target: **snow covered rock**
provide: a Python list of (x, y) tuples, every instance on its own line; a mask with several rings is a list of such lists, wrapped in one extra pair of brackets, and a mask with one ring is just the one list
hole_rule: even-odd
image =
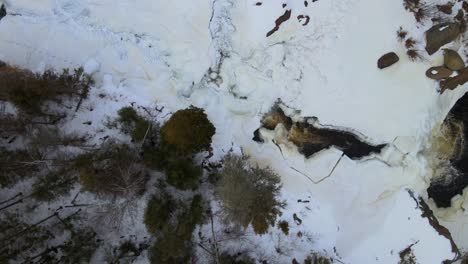
[(431, 55), (438, 51), (441, 47), (455, 40), (461, 32), (459, 23), (440, 23), (442, 24), (435, 25), (429, 29), (426, 33), (426, 50), (430, 56)]
[(378, 68), (381, 69), (386, 68), (394, 64), (399, 61), (399, 58), (397, 54), (393, 52), (390, 52), (386, 54), (379, 58), (377, 65), (378, 63)]

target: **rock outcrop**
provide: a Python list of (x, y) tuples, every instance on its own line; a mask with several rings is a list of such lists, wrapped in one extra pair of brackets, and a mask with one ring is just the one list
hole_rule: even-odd
[(447, 79), (442, 81), (441, 84), (441, 93), (443, 93), (446, 89), (452, 90), (456, 88), (461, 85), (466, 84), (464, 83), (468, 82), (468, 67), (466, 67), (458, 72), (458, 75)]
[(461, 26), (457, 23), (453, 23), (449, 22), (447, 23), (443, 23), (435, 25), (429, 29), (426, 33), (426, 50), (429, 55), (431, 55), (438, 51), (441, 47), (455, 40), (459, 36), (461, 32)]
[(426, 76), (429, 78), (437, 80), (448, 78), (453, 72), (453, 71), (445, 67), (441, 66), (436, 66), (438, 67), (433, 67), (429, 68), (426, 72)]
[(450, 49), (444, 49), (444, 65), (449, 69), (456, 71), (463, 70), (461, 69), (465, 68), (465, 64), (463, 60), (459, 54), (455, 51)]

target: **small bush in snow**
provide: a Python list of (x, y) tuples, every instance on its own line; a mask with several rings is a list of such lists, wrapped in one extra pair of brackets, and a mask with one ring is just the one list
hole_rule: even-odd
[(215, 134), (215, 128), (209, 120), (203, 110), (203, 109), (193, 107), (186, 109), (177, 111), (161, 128), (161, 135), (164, 142), (174, 147), (179, 152), (187, 154), (194, 153), (206, 150), (210, 148), (212, 136)]
[(143, 117), (138, 114), (134, 108), (130, 107), (124, 107), (118, 111), (119, 118), (118, 116), (117, 122), (120, 123), (124, 132), (131, 135), (131, 137), (134, 142), (138, 142), (142, 141), (145, 137), (147, 138), (151, 137), (154, 133), (157, 126)]
[[(77, 109), (83, 99), (87, 98), (90, 88), (93, 84), (91, 77), (85, 74), (82, 68), (76, 69), (71, 73), (67, 68), (61, 73), (57, 73), (51, 70), (46, 71), (42, 74), (36, 74), (29, 71), (10, 66), (5, 66), (0, 69), (0, 100), (7, 101), (15, 105), (20, 112), (33, 117), (40, 117), (47, 118), (48, 122), (54, 123), (66, 116), (64, 108), (73, 108)], [(54, 103), (59, 106), (60, 110), (46, 105), (46, 103)], [(69, 101), (77, 101), (76, 106), (65, 106)]]
[(397, 31), (397, 39), (401, 42), (405, 40), (408, 34), (409, 33), (405, 30), (400, 26), (400, 27)]
[(104, 259), (105, 263), (126, 264), (134, 263), (138, 256), (140, 256), (142, 251), (147, 248), (147, 243), (142, 243), (138, 244), (138, 245), (131, 240), (124, 240), (119, 246), (115, 247), (109, 247), (104, 250), (106, 250)]
[(278, 223), (278, 225), (279, 229), (286, 235), (290, 234), (289, 233), (289, 223), (287, 221), (283, 220)]
[(317, 253), (314, 253), (310, 255), (304, 260), (304, 264), (332, 264), (332, 260), (330, 259), (331, 258), (325, 257)]
[(165, 172), (167, 179), (167, 183), (181, 190), (194, 189), (198, 186), (198, 183), (203, 171), (201, 166), (195, 164), (191, 156), (181, 154), (172, 147), (165, 144), (161, 144), (156, 146), (147, 145), (143, 146), (143, 159), (148, 166)]
[(77, 179), (74, 174), (70, 174), (70, 171), (62, 170), (60, 171), (53, 171), (46, 175), (42, 177), (36, 182), (32, 185), (32, 197), (40, 201), (51, 201), (55, 200), (61, 196), (69, 193)]
[[(0, 263), (19, 263), (30, 262), (26, 259), (34, 253), (35, 249), (40, 249), (48, 244), (48, 240), (54, 237), (52, 233), (46, 228), (40, 225), (34, 225), (27, 223), (19, 218), (20, 214), (4, 214), (0, 221)], [(23, 230), (27, 230), (27, 232), (22, 232)]]
[(194, 164), (192, 159), (187, 157), (182, 156), (170, 160), (167, 167), (165, 171), (168, 183), (176, 187), (176, 188), (184, 190), (189, 189), (195, 189), (198, 185), (199, 178), (202, 174), (202, 168)]
[(101, 148), (79, 156), (75, 160), (74, 165), (79, 172), (80, 176), (80, 182), (85, 190), (98, 194), (110, 195), (124, 197), (129, 197), (142, 194), (145, 190), (149, 176), (147, 168), (142, 163), (139, 154), (135, 149), (128, 145), (109, 142), (100, 147)]
[(420, 54), (418, 50), (412, 49), (408, 49), (407, 51), (407, 55), (410, 60), (415, 61), (421, 60), (423, 58), (421, 54)]
[(237, 255), (232, 255), (226, 252), (227, 253), (222, 253), (219, 258), (219, 262), (223, 264), (225, 263), (228, 264), (255, 264), (256, 262), (255, 260), (244, 254), (239, 254), (241, 255), (235, 254)]
[(62, 254), (60, 258), (59, 263), (90, 263), (91, 258), (99, 246), (96, 234), (92, 229), (88, 228), (83, 228), (72, 232), (70, 238), (61, 245), (59, 247)]
[(159, 231), (167, 230), (169, 226), (169, 222), (172, 215), (177, 208), (177, 203), (168, 195), (162, 195), (162, 197), (152, 196), (148, 202), (146, 209), (144, 218), (144, 222), (147, 228), (150, 233), (155, 233)]
[(41, 170), (41, 162), (36, 162), (42, 158), (36, 154), (38, 153), (30, 153), (25, 150), (9, 150), (0, 146), (0, 187), (10, 187), (14, 185), (19, 181), (33, 176)]
[(193, 232), (197, 224), (201, 223), (203, 219), (203, 214), (202, 199), (200, 195), (195, 195), (189, 208), (177, 216), (178, 221), (171, 229), (164, 232), (150, 249), (149, 251), (149, 255), (151, 263), (163, 264), (178, 263), (193, 263), (191, 260), (193, 253), (192, 243), (191, 241)]
[(405, 9), (413, 14), (417, 22), (421, 23), (425, 20), (430, 18), (430, 17), (434, 15), (434, 9), (423, 1), (421, 0), (403, 0), (403, 4)]
[(286, 205), (278, 199), (281, 187), (279, 176), (269, 168), (250, 167), (247, 158), (233, 155), (228, 155), (225, 159), (223, 168), (220, 172), (220, 179), (217, 184), (216, 191), (217, 196), (221, 202), (222, 208), (226, 219), (241, 226), (246, 227), (251, 223), (255, 232), (261, 234), (266, 233), (270, 225), (274, 225), (277, 216), (281, 214), (280, 209)]

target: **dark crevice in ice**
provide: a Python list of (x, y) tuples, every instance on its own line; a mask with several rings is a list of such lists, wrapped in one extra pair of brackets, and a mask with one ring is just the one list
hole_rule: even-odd
[[(263, 119), (261, 128), (270, 130), (274, 130), (276, 126), (282, 124), (288, 132), (288, 140), (298, 147), (299, 152), (308, 158), (314, 154), (331, 147), (334, 147), (342, 151), (347, 156), (352, 159), (360, 159), (373, 153), (379, 153), (387, 144), (373, 145), (365, 142), (352, 132), (338, 129), (318, 127), (318, 119), (315, 118), (313, 123), (309, 122), (312, 119), (306, 119), (300, 122), (294, 122), (291, 118), (287, 116), (279, 106), (275, 106)], [(263, 142), (264, 140), (261, 136), (260, 130), (258, 128), (254, 133), (254, 140), (258, 142)]]
[(468, 186), (468, 139), (467, 137), (468, 133), (468, 93), (461, 98), (455, 104), (444, 121), (444, 123), (448, 123), (459, 122), (463, 128), (463, 137), (464, 139), (461, 146), (458, 146), (461, 150), (459, 154), (455, 157), (451, 157), (449, 161), (453, 169), (443, 175), (435, 175), (435, 176), (427, 190), (429, 197), (432, 198), (438, 207), (451, 207), (451, 199), (455, 196), (462, 193), (465, 187)]

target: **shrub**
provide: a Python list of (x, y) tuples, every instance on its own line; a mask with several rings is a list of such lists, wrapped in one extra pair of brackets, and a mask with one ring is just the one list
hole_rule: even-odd
[(86, 136), (75, 134), (66, 134), (56, 126), (46, 126), (36, 128), (30, 139), (29, 147), (42, 151), (47, 152), (47, 149), (52, 149), (60, 147), (80, 147), (85, 145), (87, 140)]
[(289, 223), (287, 221), (283, 220), (278, 223), (278, 225), (279, 229), (286, 235), (290, 234), (289, 233)]
[(406, 39), (405, 43), (405, 47), (408, 49), (410, 49), (414, 47), (416, 43), (416, 40), (412, 39), (414, 38), (409, 38), (407, 39)]
[(155, 129), (157, 126), (138, 114), (134, 108), (130, 107), (124, 107), (117, 112), (119, 116), (117, 120), (122, 126), (122, 131), (126, 133), (130, 134), (133, 141), (138, 142), (142, 141), (145, 137), (149, 138), (155, 134)]
[(257, 215), (255, 216), (254, 216), (251, 222), (252, 227), (255, 233), (261, 235), (266, 234), (268, 231), (270, 224), (273, 225), (274, 225), (274, 220), (269, 222), (268, 221), (267, 217), (266, 217), (263, 215)]
[(168, 263), (190, 263), (193, 248), (191, 242), (193, 230), (194, 230), (197, 224), (202, 223), (203, 215), (202, 199), (200, 195), (195, 195), (188, 210), (187, 209), (179, 215), (177, 225), (172, 228), (174, 229), (165, 231), (157, 242), (150, 249), (149, 255), (151, 263), (163, 264)]
[(39, 179), (32, 187), (32, 197), (38, 200), (43, 201), (51, 201), (55, 200), (61, 196), (68, 194), (71, 190), (73, 186), (76, 181), (76, 177), (63, 170), (64, 171), (60, 171), (52, 172)]
[(400, 27), (398, 31), (397, 29), (397, 39), (401, 42), (406, 39), (406, 37), (408, 33), (408, 32), (401, 27)]
[(139, 249), (132, 241), (128, 240), (125, 240), (119, 247), (120, 257), (122, 257), (132, 255), (136, 256), (140, 254), (140, 250)]
[(19, 181), (23, 179), (28, 178), (33, 176), (41, 170), (41, 164), (35, 161), (41, 160), (41, 157), (37, 156), (37, 153), (30, 153), (25, 150), (8, 150), (5, 148), (0, 147), (0, 187), (10, 187), (14, 185)]
[(203, 220), (203, 212), (204, 214), (203, 208), (202, 201), (203, 203), (202, 196), (198, 194), (193, 196), (189, 210), (184, 213), (179, 220), (179, 224), (178, 228), (179, 230), (184, 229), (184, 232), (180, 232), (182, 233), (189, 232), (188, 230), (193, 230), (197, 224), (200, 224)]
[[(36, 254), (35, 251), (42, 248), (47, 245), (49, 240), (53, 239), (54, 235), (47, 228), (40, 225), (29, 224), (23, 221), (19, 218), (19, 214), (15, 213), (16, 214), (5, 214), (0, 220), (0, 243), (1, 247), (0, 254), (0, 263), (19, 263), (28, 262), (26, 258), (34, 254)], [(23, 230), (27, 230), (27, 232), (22, 232)]]
[(198, 183), (203, 171), (201, 166), (194, 164), (193, 158), (179, 153), (172, 147), (165, 144), (161, 144), (157, 146), (145, 145), (143, 147), (143, 159), (146, 165), (150, 167), (164, 171), (166, 175), (168, 183), (179, 189), (185, 190), (188, 189), (195, 189), (198, 185)]
[(284, 202), (279, 201), (278, 198), (281, 188), (279, 176), (269, 168), (249, 167), (247, 158), (233, 155), (228, 155), (225, 159), (224, 167), (220, 172), (220, 179), (216, 188), (216, 194), (221, 202), (223, 211), (227, 220), (244, 227), (247, 227), (249, 223), (252, 223), (254, 230), (260, 234), (266, 233), (269, 225), (273, 225), (278, 214), (280, 216), (280, 209), (284, 207)]
[(425, 3), (421, 0), (403, 0), (403, 4), (406, 10), (412, 13), (413, 13), (414, 16), (417, 22), (422, 22), (432, 16), (434, 12), (433, 8)]
[(211, 139), (215, 132), (215, 128), (208, 119), (203, 109), (193, 107), (186, 109), (177, 111), (161, 128), (161, 134), (162, 138), (166, 143), (175, 147), (177, 151), (187, 154), (207, 150), (211, 144)]
[(168, 165), (165, 171), (167, 178), (167, 182), (172, 185), (179, 189), (185, 190), (188, 189), (195, 189), (198, 185), (198, 181), (202, 173), (202, 168), (194, 164), (191, 158), (181, 156), (173, 159), (169, 161)]
[(72, 232), (70, 238), (62, 245), (60, 247), (62, 254), (59, 263), (90, 263), (90, 260), (99, 245), (96, 238), (96, 233), (91, 229), (87, 228), (83, 228), (83, 229)]
[(414, 49), (408, 49), (407, 51), (407, 55), (410, 60), (414, 61), (421, 60), (422, 58), (422, 57), (418, 51)]
[(76, 109), (78, 108), (82, 100), (87, 98), (90, 88), (94, 84), (90, 76), (85, 74), (82, 68), (75, 69), (72, 74), (67, 68), (59, 74), (51, 70), (46, 71), (42, 74), (36, 74), (29, 71), (10, 66), (5, 66), (0, 69), (0, 100), (9, 101), (18, 108), (21, 112), (31, 116), (37, 116), (48, 117), (55, 121), (63, 117), (64, 113), (58, 113), (52, 110), (45, 110), (45, 102), (54, 102), (62, 105), (64, 100), (79, 100)]
[(314, 253), (310, 255), (304, 260), (304, 264), (332, 264), (332, 260), (330, 259), (331, 258), (325, 257), (317, 253)]
[(160, 143), (162, 144), (154, 145), (148, 144), (144, 144), (142, 148), (142, 156), (144, 161), (146, 165), (154, 169), (163, 170), (167, 168), (171, 159), (177, 159), (180, 155), (175, 150), (175, 149), (170, 146), (166, 144)]
[(18, 136), (22, 135), (26, 133), (28, 127), (29, 121), (24, 119), (22, 116), (5, 113), (0, 113), (0, 139), (8, 140), (10, 142), (8, 143), (13, 142), (14, 138)]
[(255, 260), (251, 258), (245, 254), (240, 253), (235, 255), (232, 255), (226, 252), (225, 252), (221, 254), (219, 258), (221, 264), (254, 264), (256, 263)]
[(155, 233), (156, 231), (160, 231), (167, 230), (169, 225), (169, 221), (177, 206), (176, 202), (168, 195), (166, 194), (159, 198), (153, 195), (148, 202), (146, 209), (144, 218), (144, 222), (147, 228), (150, 233)]
[(81, 184), (85, 190), (98, 194), (109, 195), (124, 197), (130, 197), (134, 195), (141, 195), (145, 190), (149, 176), (147, 168), (143, 165), (136, 149), (124, 144), (119, 144), (112, 142), (105, 144), (99, 149), (81, 155), (76, 158), (74, 162), (75, 168), (79, 171)]

